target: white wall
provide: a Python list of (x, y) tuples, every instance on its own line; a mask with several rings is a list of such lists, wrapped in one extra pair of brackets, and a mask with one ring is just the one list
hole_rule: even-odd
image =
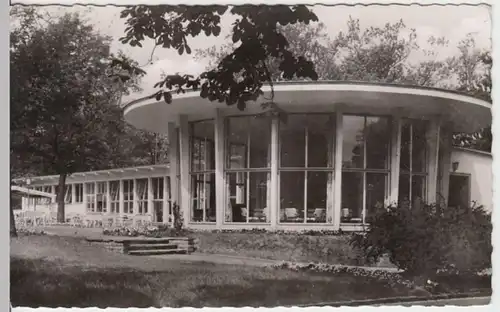
[(487, 211), (492, 211), (493, 207), (493, 191), (492, 189), (493, 185), (492, 180), (493, 176), (492, 169), (492, 158), (491, 154), (480, 152), (456, 148), (454, 148), (451, 157), (451, 162), (459, 162), (457, 173), (467, 173), (471, 175), (471, 201), (476, 201), (478, 205), (483, 205)]

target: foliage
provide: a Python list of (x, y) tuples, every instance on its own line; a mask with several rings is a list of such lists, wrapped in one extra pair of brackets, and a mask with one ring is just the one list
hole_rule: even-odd
[(364, 265), (365, 263), (361, 250), (348, 245), (350, 236), (346, 235), (305, 235), (289, 232), (266, 232), (247, 230), (236, 231), (230, 232), (223, 230), (221, 231), (194, 231), (188, 235), (199, 240), (198, 250), (203, 253), (224, 254), (276, 260), (306, 262), (318, 262), (334, 264), (357, 265)]
[(174, 228), (176, 232), (183, 232), (184, 221), (181, 209), (177, 202), (174, 202), (172, 208)]
[(119, 227), (109, 228), (103, 229), (103, 235), (113, 236), (142, 237), (152, 237), (156, 238), (167, 237), (174, 237), (183, 236), (187, 234), (182, 231), (177, 230), (165, 224), (165, 225), (156, 226), (152, 226), (126, 227), (125, 226)]
[[(317, 72), (319, 79), (328, 80), (338, 79), (338, 71), (334, 56), (336, 51), (333, 47), (325, 31), (325, 24), (318, 22), (307, 24), (298, 23), (283, 26), (278, 25), (277, 29), (287, 39), (290, 50), (296, 55), (302, 55), (314, 62), (315, 71)], [(195, 51), (195, 57), (200, 60), (208, 60), (207, 70), (214, 68), (238, 46), (231, 42), (218, 47), (214, 46), (204, 49), (199, 49)], [(280, 70), (280, 60), (271, 56), (267, 59), (267, 63), (272, 81), (278, 81), (283, 80), (283, 76)], [(291, 80), (298, 80), (298, 77), (292, 77)]]
[(482, 207), (471, 207), (447, 209), (434, 205), (427, 205), (410, 209), (407, 204), (396, 207), (391, 206), (375, 215), (366, 234), (355, 234), (351, 241), (351, 245), (363, 249), (367, 261), (374, 261), (383, 255), (388, 254), (392, 263), (409, 274), (416, 276), (433, 276), (439, 271), (470, 272), (474, 273), (491, 267), (491, 235), (492, 227), (490, 215), (485, 212)]
[(346, 266), (322, 263), (297, 263), (284, 261), (270, 266), (273, 268), (280, 269), (289, 269), (295, 271), (311, 271), (324, 273), (343, 274), (351, 274), (355, 276), (358, 276), (377, 279), (387, 281), (392, 287), (401, 286), (409, 288), (416, 287), (411, 281), (405, 279), (398, 273), (385, 270), (375, 269), (367, 269), (360, 267), (350, 267)]
[(26, 177), (32, 175), (59, 174), (58, 219), (64, 221), (64, 188), (66, 177), (74, 172), (103, 169), (114, 167), (153, 164), (164, 161), (166, 143), (159, 136), (136, 130), (125, 123), (120, 105), (122, 95), (138, 88), (140, 77), (146, 73), (121, 51), (114, 56), (110, 51), (111, 38), (102, 36), (79, 15), (66, 14), (57, 18), (47, 17), (33, 7), (20, 8), (16, 7), (11, 10), (12, 25), (10, 40), (11, 76), (11, 160), (14, 177)]
[(223, 58), (216, 67), (204, 72), (198, 77), (187, 75), (167, 75), (165, 79), (155, 85), (168, 91), (159, 90), (155, 96), (158, 101), (163, 97), (168, 104), (172, 99), (170, 90), (174, 89), (179, 93), (191, 88), (197, 90), (201, 87), (200, 96), (211, 101), (225, 102), (229, 105), (236, 104), (239, 109), (244, 110), (247, 101), (256, 99), (263, 94), (261, 89), (264, 82), (272, 82), (271, 75), (267, 63), (269, 56), (279, 60), (278, 67), (284, 79), (290, 79), (295, 76), (316, 80), (318, 76), (314, 69), (313, 62), (302, 55), (295, 55), (289, 47), (288, 41), (278, 28), (278, 24), (282, 26), (299, 23), (309, 23), (317, 20), (317, 16), (304, 5), (286, 6), (282, 5), (272, 6), (261, 6), (245, 5), (228, 8), (227, 6), (196, 6), (192, 7), (163, 5), (159, 6), (138, 6), (128, 7), (122, 11), (121, 18), (126, 18), (126, 33), (120, 42), (142, 47), (141, 42), (147, 38), (154, 39), (157, 46), (176, 49), (179, 54), (192, 53), (188, 41), (188, 36), (196, 37), (203, 32), (207, 36), (219, 36), (221, 29), (220, 24), (221, 16), (228, 11), (236, 17), (232, 30), (232, 42), (235, 46), (234, 50)]
[[(350, 18), (347, 23), (347, 31), (331, 36), (325, 34), (323, 24), (319, 23), (286, 25), (278, 28), (288, 41), (290, 49), (297, 55), (304, 55), (313, 61), (319, 80), (351, 80), (407, 84), (456, 90), (491, 101), (491, 56), (489, 51), (482, 51), (477, 48), (473, 37), (469, 34), (457, 46), (458, 56), (443, 56), (438, 53), (439, 49), (450, 46), (446, 37), (427, 37), (428, 48), (424, 49), (417, 44), (417, 34), (414, 29), (408, 29), (402, 20), (395, 23), (388, 23), (382, 27), (373, 27), (361, 29), (359, 20)], [(485, 128), (476, 133), (459, 133), (454, 136), (454, 145), (482, 150), (491, 151), (491, 128)], [(196, 56), (200, 59), (208, 59), (208, 69), (216, 67), (236, 46), (231, 43), (227, 43), (218, 48), (214, 46), (197, 52)], [(278, 67), (274, 65), (270, 57), (269, 68), (272, 80), (277, 81), (282, 79)], [(416, 53), (422, 54), (423, 58), (418, 63), (411, 62), (410, 56)]]

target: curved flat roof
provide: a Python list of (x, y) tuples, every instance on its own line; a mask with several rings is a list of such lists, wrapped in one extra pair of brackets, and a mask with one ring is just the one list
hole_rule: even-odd
[[(468, 132), (473, 132), (491, 124), (492, 117), (491, 110), (491, 103), (459, 92), (427, 87), (381, 83), (334, 81), (297, 81), (293, 82), (274, 82), (274, 101), (284, 110), (290, 112), (332, 112), (341, 108), (345, 113), (374, 114), (390, 115), (398, 111), (402, 116), (416, 118), (428, 116), (440, 115), (445, 121), (451, 122), (455, 131)], [(173, 94), (172, 104), (167, 104), (162, 100), (158, 101), (152, 96), (144, 97), (127, 103), (124, 107), (125, 120), (138, 128), (159, 133), (167, 133), (167, 122), (178, 122), (179, 116), (184, 115), (190, 120), (200, 120), (215, 117), (216, 109), (221, 109), (225, 115), (235, 115), (264, 112), (260, 105), (270, 97), (270, 86), (266, 84), (263, 88), (264, 94), (256, 101), (248, 102), (246, 110), (242, 112), (237, 110), (236, 106), (228, 106), (225, 102), (211, 101), (199, 97), (199, 91), (188, 91), (182, 94)]]

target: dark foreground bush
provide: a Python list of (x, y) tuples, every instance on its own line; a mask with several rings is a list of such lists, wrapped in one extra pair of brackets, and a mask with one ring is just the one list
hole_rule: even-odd
[(490, 215), (486, 213), (482, 207), (450, 208), (444, 208), (434, 205), (425, 205), (421, 207), (411, 209), (407, 206), (401, 205), (397, 207), (389, 207), (385, 210), (379, 212), (371, 221), (370, 226), (366, 233), (354, 235), (350, 244), (362, 249), (365, 256), (369, 262), (376, 261), (383, 255), (388, 255), (391, 262), (401, 269), (414, 276), (433, 276), (438, 272), (473, 274), (491, 267), (491, 256), (492, 248), (491, 241), (492, 225)]

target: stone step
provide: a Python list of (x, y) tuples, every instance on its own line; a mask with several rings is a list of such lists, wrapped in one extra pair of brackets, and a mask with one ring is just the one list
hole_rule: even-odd
[(149, 255), (153, 255), (172, 254), (184, 254), (188, 252), (186, 250), (172, 249), (146, 249), (144, 250), (131, 250), (127, 253), (130, 255), (144, 256)]
[(122, 243), (126, 245), (141, 244), (167, 244), (172, 243), (172, 240), (170, 239), (136, 239), (132, 240), (125, 240), (121, 241)]
[(149, 243), (145, 244), (141, 243), (132, 243), (126, 247), (129, 251), (133, 250), (137, 250), (164, 249), (176, 249), (179, 247), (175, 244), (167, 243), (159, 243), (153, 244)]

